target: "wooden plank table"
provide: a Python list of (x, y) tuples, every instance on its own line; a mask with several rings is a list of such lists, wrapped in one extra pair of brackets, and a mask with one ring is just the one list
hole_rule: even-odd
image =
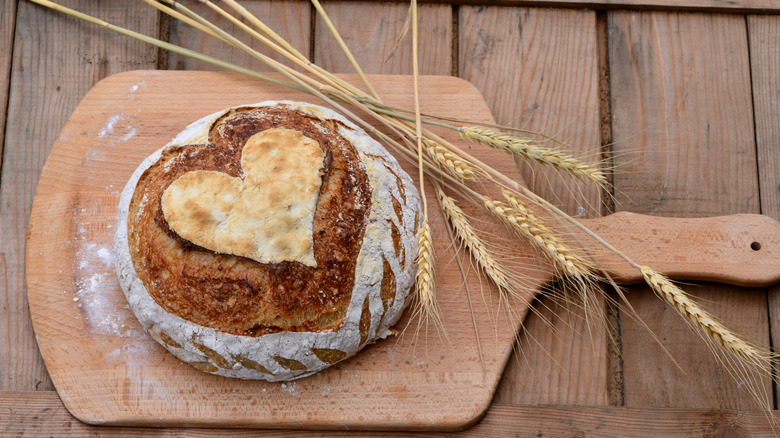
[[(421, 74), (455, 75), (468, 80), (480, 90), (498, 122), (553, 134), (593, 156), (609, 156), (615, 169), (613, 198), (583, 186), (570, 197), (559, 182), (529, 171), (527, 181), (538, 193), (558, 197), (567, 212), (592, 217), (623, 210), (662, 216), (699, 217), (738, 213), (761, 213), (780, 220), (780, 24), (780, 5), (770, 0), (681, 2), (672, 0), (506, 1), (499, 6), (462, 1), (421, 4)], [(766, 433), (770, 426), (752, 398), (713, 360), (696, 334), (691, 333), (673, 310), (659, 302), (645, 286), (627, 290), (632, 304), (680, 365), (678, 369), (642, 326), (621, 314), (619, 307), (607, 309), (616, 329), (587, 330), (580, 314), (545, 303), (540, 308), (552, 322), (552, 328), (535, 315), (530, 316), (486, 418), (462, 435), (485, 436), (529, 435), (672, 436)], [(117, 72), (140, 69), (206, 69), (210, 68), (22, 1), (2, 0), (0, 12), (0, 328), (0, 436), (266, 436), (279, 432), (179, 429), (100, 428), (80, 423), (63, 408), (40, 358), (27, 306), (24, 270), (26, 228), (34, 191), (48, 152), (70, 113), (95, 82)], [(409, 48), (404, 46), (387, 60), (406, 15), (407, 5), (382, 1), (328, 1), (325, 7), (367, 73), (410, 74)], [(777, 345), (780, 288), (743, 288), (698, 282), (686, 287), (731, 328), (761, 345)], [(263, 70), (235, 52), (226, 52), (189, 29), (158, 15), (140, 1), (62, 0), (64, 4), (120, 25)], [(259, 0), (244, 2), (255, 12), (266, 17), (285, 38), (333, 72), (352, 72), (307, 2)], [(289, 430), (288, 436), (311, 435)]]

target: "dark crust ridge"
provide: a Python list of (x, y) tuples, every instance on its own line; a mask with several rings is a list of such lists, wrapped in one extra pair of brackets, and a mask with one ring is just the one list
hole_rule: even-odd
[[(343, 320), (351, 298), (356, 263), (362, 242), (371, 201), (371, 189), (366, 172), (353, 145), (337, 132), (342, 123), (334, 120), (325, 121), (283, 105), (267, 107), (248, 107), (231, 110), (212, 125), (208, 145), (186, 145), (165, 150), (160, 159), (144, 172), (137, 185), (131, 201), (128, 219), (129, 243), (132, 259), (138, 276), (154, 300), (167, 311), (194, 323), (236, 335), (255, 336), (284, 331), (320, 331), (337, 329)], [(275, 127), (300, 130), (305, 136), (318, 141), (325, 152), (323, 181), (314, 217), (314, 252), (318, 267), (314, 268), (295, 262), (264, 264), (234, 255), (215, 253), (182, 238), (169, 228), (162, 212), (160, 201), (162, 193), (173, 181), (186, 172), (199, 169), (220, 171), (241, 178), (241, 150), (247, 139), (258, 132)]]

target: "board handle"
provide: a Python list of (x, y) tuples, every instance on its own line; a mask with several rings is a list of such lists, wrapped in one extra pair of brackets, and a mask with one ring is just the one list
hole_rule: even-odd
[[(602, 218), (580, 220), (585, 225), (640, 265), (645, 265), (676, 280), (715, 281), (739, 286), (756, 287), (768, 286), (780, 282), (780, 222), (763, 215), (753, 214), (743, 214), (706, 218), (671, 218), (651, 216), (628, 212), (619, 212)], [(594, 257), (618, 283), (629, 284), (643, 282), (641, 274), (616, 255), (604, 249), (593, 252)]]

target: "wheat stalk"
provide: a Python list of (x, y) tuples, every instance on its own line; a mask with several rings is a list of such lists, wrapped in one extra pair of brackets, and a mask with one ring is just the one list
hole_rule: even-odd
[(484, 243), (466, 216), (462, 209), (458, 206), (453, 198), (446, 195), (443, 190), (439, 187), (437, 192), (442, 210), (449, 222), (452, 226), (458, 239), (469, 251), (477, 265), (498, 288), (500, 292), (504, 293), (511, 289), (511, 282), (507, 273), (504, 268), (493, 255)]
[(565, 298), (565, 301), (583, 309), (587, 319), (594, 318), (598, 320), (604, 320), (604, 309), (598, 305), (598, 294), (603, 291), (596, 285), (600, 279), (596, 272), (596, 266), (581, 256), (579, 252), (566, 243), (553, 228), (547, 225), (543, 219), (534, 213), (528, 204), (521, 199), (519, 195), (507, 189), (503, 189), (502, 194), (509, 204), (483, 197), (484, 205), (488, 212), (516, 234), (525, 238), (529, 241), (551, 261), (558, 274), (562, 275), (564, 290), (573, 292), (576, 298)]
[(425, 150), (430, 157), (443, 168), (447, 170), (452, 175), (461, 181), (468, 180), (472, 181), (476, 179), (477, 174), (485, 173), (458, 155), (452, 152), (443, 146), (433, 141), (425, 141), (426, 146)]
[(459, 129), (462, 138), (474, 142), (484, 144), (512, 155), (542, 164), (551, 166), (559, 170), (577, 177), (590, 180), (600, 185), (604, 185), (608, 183), (606, 176), (601, 169), (589, 165), (560, 151), (537, 144), (528, 139), (495, 131), (488, 128), (476, 126), (472, 126)]
[(771, 353), (762, 351), (744, 341), (722, 324), (717, 321), (697, 304), (681, 289), (668, 278), (646, 266), (641, 266), (640, 270), (646, 282), (656, 294), (672, 306), (695, 326), (701, 329), (705, 334), (719, 345), (739, 358), (745, 363), (764, 368), (766, 372), (771, 372)]
[(715, 357), (734, 379), (749, 392), (757, 403), (766, 413), (769, 421), (773, 427), (780, 426), (780, 422), (771, 412), (773, 408), (771, 396), (761, 381), (761, 377), (768, 377), (774, 380), (773, 365), (778, 356), (772, 352), (753, 345), (745, 341), (713, 317), (692, 300), (687, 294), (664, 275), (656, 272), (647, 266), (638, 266), (645, 281), (658, 296), (670, 305), (696, 329), (709, 347)]
[(446, 336), (440, 308), (436, 299), (435, 274), (435, 266), (433, 242), (429, 223), (426, 217), (418, 231), (417, 237), (418, 245), (418, 251), (416, 259), (417, 269), (414, 296), (414, 300), (415, 304), (413, 313), (421, 319), (426, 325), (430, 322), (442, 333)]
[(553, 229), (546, 225), (542, 219), (532, 212), (530, 208), (520, 200), (518, 196), (504, 189), (504, 195), (511, 205), (483, 196), (483, 203), (486, 210), (495, 218), (504, 224), (511, 230), (530, 241), (548, 257), (558, 269), (571, 279), (580, 279), (591, 278), (594, 274), (591, 264), (581, 257), (558, 236)]

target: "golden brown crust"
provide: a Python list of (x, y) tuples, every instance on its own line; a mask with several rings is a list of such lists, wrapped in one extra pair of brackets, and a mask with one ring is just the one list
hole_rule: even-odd
[[(146, 170), (139, 181), (130, 204), (128, 225), (130, 252), (139, 277), (154, 300), (167, 311), (194, 323), (232, 334), (254, 336), (284, 331), (320, 331), (339, 327), (350, 300), (356, 261), (360, 248), (371, 196), (368, 178), (352, 145), (338, 134), (338, 120), (321, 120), (301, 112), (277, 106), (257, 108), (237, 108), (219, 118), (212, 128), (208, 145), (186, 145), (164, 151), (159, 161)], [(160, 200), (165, 189), (184, 173), (196, 170), (218, 171), (237, 178), (241, 177), (241, 150), (247, 139), (259, 132), (270, 128), (283, 128), (301, 131), (306, 137), (316, 140), (325, 153), (322, 183), (313, 222), (315, 268), (296, 262), (263, 264), (247, 258), (211, 251), (182, 238), (170, 229), (163, 213)]]

